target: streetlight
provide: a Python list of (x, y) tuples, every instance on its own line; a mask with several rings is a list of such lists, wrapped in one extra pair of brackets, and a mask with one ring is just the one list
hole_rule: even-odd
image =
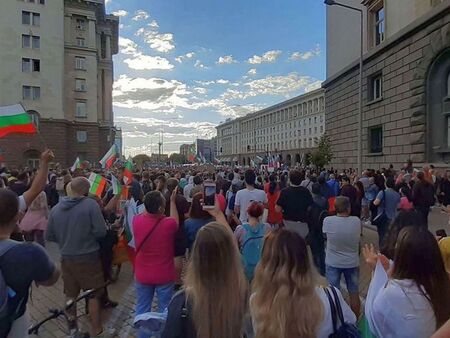
[(359, 71), (359, 99), (358, 122), (358, 129), (357, 138), (358, 136), (357, 145), (357, 160), (358, 172), (361, 173), (362, 171), (362, 117), (363, 85), (363, 42), (364, 38), (363, 31), (363, 10), (355, 7), (340, 3), (334, 0), (325, 0), (324, 3), (329, 6), (337, 6), (345, 8), (351, 10), (356, 11), (360, 13), (360, 48)]

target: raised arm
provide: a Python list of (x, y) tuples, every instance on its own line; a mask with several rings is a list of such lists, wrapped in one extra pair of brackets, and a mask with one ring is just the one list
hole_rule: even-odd
[(177, 189), (174, 189), (170, 197), (170, 217), (176, 220), (177, 225), (179, 225), (179, 217), (177, 207), (176, 205)]
[(40, 167), (33, 182), (31, 186), (23, 195), (26, 205), (29, 206), (39, 194), (40, 192), (44, 190), (47, 180), (49, 164), (54, 158), (54, 153), (50, 150), (45, 150), (41, 155)]

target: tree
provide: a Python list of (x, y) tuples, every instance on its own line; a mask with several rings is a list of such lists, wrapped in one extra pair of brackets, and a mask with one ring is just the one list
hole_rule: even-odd
[(318, 169), (323, 168), (330, 163), (333, 157), (331, 142), (328, 136), (324, 134), (319, 140), (318, 146), (316, 150), (311, 154), (310, 159), (311, 163), (315, 165)]
[(133, 161), (136, 165), (139, 168), (143, 168), (144, 164), (151, 161), (151, 159), (148, 155), (144, 154), (139, 154), (133, 157)]
[(187, 159), (185, 155), (177, 153), (172, 153), (169, 157), (169, 161), (173, 163), (174, 164), (182, 164), (187, 163)]

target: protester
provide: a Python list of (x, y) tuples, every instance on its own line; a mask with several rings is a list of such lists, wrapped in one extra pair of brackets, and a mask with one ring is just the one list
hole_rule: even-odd
[[(375, 200), (378, 194), (380, 189), (379, 189), (378, 185), (375, 184), (375, 178), (370, 176), (369, 181), (369, 185), (365, 193), (365, 199), (367, 199), (367, 201), (370, 213), (370, 221), (373, 222), (373, 220), (377, 215), (377, 207), (374, 203)], [(383, 181), (383, 185), (384, 187), (384, 183)]]
[(183, 192), (183, 194), (187, 201), (190, 203), (192, 202), (191, 192), (194, 186), (194, 178), (195, 177), (191, 176), (189, 178), (188, 184), (184, 187)]
[(22, 171), (24, 172), (18, 173), (16, 179), (9, 183), (9, 189), (16, 193), (19, 196), (23, 194), (24, 192), (28, 190), (29, 184), (30, 178), (29, 180), (29, 175), (27, 171)]
[(143, 193), (144, 196), (149, 192), (153, 190), (153, 184), (151, 180), (150, 179), (150, 175), (148, 171), (144, 171), (142, 175), (142, 179), (141, 186)]
[(450, 280), (445, 268), (436, 240), (433, 235), (422, 227), (407, 227), (401, 230), (398, 236), (392, 270), (388, 273), (389, 265), (385, 257), (377, 255), (373, 246), (366, 246), (363, 251), (366, 261), (375, 272), (369, 290), (366, 306), (366, 316), (377, 337), (384, 337), (417, 338), (429, 337), (447, 321), (450, 317)]
[(359, 218), (351, 215), (350, 202), (347, 197), (340, 196), (336, 198), (335, 206), (337, 215), (325, 218), (323, 225), (323, 231), (327, 238), (325, 262), (326, 264), (326, 276), (329, 283), (340, 290), (340, 284), (341, 276), (344, 275), (350, 300), (350, 305), (354, 313), (359, 317), (360, 306), (359, 291), (359, 252), (361, 225)]
[[(331, 308), (323, 287), (314, 268), (310, 263), (310, 259), (306, 244), (302, 237), (295, 232), (280, 229), (267, 236), (260, 263), (257, 267), (250, 301), (250, 309), (257, 338), (271, 338), (275, 337), (286, 338), (294, 337), (315, 338), (329, 338), (333, 332), (332, 315)], [(345, 321), (354, 324), (357, 319), (345, 302), (340, 292), (336, 290), (343, 313)]]
[(191, 251), (197, 235), (198, 231), (204, 226), (209, 223), (213, 221), (212, 217), (207, 211), (203, 210), (202, 204), (203, 197), (203, 193), (198, 193), (193, 197), (189, 213), (189, 218), (185, 222), (185, 227), (188, 241), (188, 245), (189, 251)]
[(347, 176), (343, 176), (345, 177), (342, 177), (342, 185), (340, 195), (349, 198), (351, 207), (351, 215), (353, 216), (360, 217), (361, 213), (361, 205), (358, 199), (358, 191), (352, 184), (351, 186), (350, 180)]
[[(133, 230), (136, 248), (135, 253), (135, 277), (136, 299), (136, 316), (151, 312), (154, 294), (156, 292), (158, 299), (158, 312), (162, 313), (168, 306), (173, 294), (176, 277), (175, 265), (174, 261), (175, 253), (174, 243), (176, 234), (178, 229), (179, 219), (176, 203), (176, 189), (174, 189), (170, 197), (170, 217), (165, 216), (166, 201), (161, 192), (157, 190), (151, 192), (146, 195), (144, 200), (145, 212), (134, 217), (133, 222)], [(146, 333), (140, 330), (138, 336), (140, 338), (147, 338)]]
[(320, 194), (321, 188), (319, 183), (313, 183), (312, 190), (313, 203), (308, 210), (309, 228), (309, 233), (307, 239), (307, 243), (310, 245), (314, 262), (321, 275), (325, 276), (325, 257), (323, 227), (324, 220), (328, 215), (328, 200)]
[(204, 187), (203, 186), (203, 180), (201, 176), (200, 175), (196, 175), (193, 179), (194, 186), (193, 187), (190, 193), (191, 197), (190, 195), (191, 198), (196, 194), (200, 192), (203, 192)]
[(396, 215), (398, 207), (400, 203), (400, 196), (394, 189), (395, 181), (392, 177), (388, 177), (385, 184), (385, 188), (379, 192), (375, 200), (374, 201), (374, 205), (377, 206), (377, 217), (373, 221), (373, 223), (376, 223), (379, 240), (379, 245), (381, 248), (389, 225)]
[(166, 325), (162, 338), (242, 338), (244, 333), (244, 320), (247, 307), (247, 282), (241, 266), (237, 244), (229, 227), (222, 213), (217, 208), (209, 212), (221, 223), (214, 222), (207, 224), (198, 233), (193, 249), (185, 283), (185, 289), (176, 294), (170, 303)]
[(301, 182), (301, 173), (297, 170), (291, 170), (289, 176), (290, 182), (290, 186), (282, 190), (279, 198), (277, 202), (276, 211), (282, 212), (284, 226), (288, 229), (298, 232), (303, 238), (306, 238), (308, 231), (308, 223), (307, 212), (312, 203), (313, 203), (311, 194), (308, 189), (300, 186)]
[(276, 174), (271, 174), (269, 177), (269, 183), (265, 183), (264, 190), (266, 192), (268, 203), (268, 212), (267, 221), (272, 227), (277, 228), (282, 224), (282, 213), (276, 210), (276, 204), (279, 198), (280, 194), (280, 190), (279, 185), (277, 182), (277, 178)]
[(254, 188), (256, 177), (255, 172), (250, 169), (246, 171), (244, 176), (246, 189), (239, 190), (236, 194), (234, 210), (236, 214), (240, 214), (239, 219), (242, 224), (248, 221), (248, 217), (247, 210), (250, 203), (255, 201), (265, 204), (267, 203), (267, 197), (264, 191)]
[(412, 201), (411, 191), (408, 186), (403, 186), (405, 187), (400, 188), (399, 192), (400, 192), (401, 199), (400, 200), (399, 209), (402, 210), (406, 211), (413, 210), (414, 208)]
[(312, 191), (312, 187), (313, 181), (311, 179), (312, 174), (308, 173), (306, 174), (306, 178), (302, 181), (300, 185), (303, 187), (307, 188), (311, 193)]
[[(89, 181), (83, 177), (75, 177), (70, 184), (74, 197), (65, 197), (50, 211), (46, 240), (58, 243), (60, 249), (62, 274), (64, 285), (64, 292), (69, 301), (77, 298), (81, 290), (95, 289), (96, 291), (93, 298), (89, 299), (89, 311), (91, 326), (90, 336), (95, 337), (109, 337), (110, 333), (102, 327), (101, 310), (101, 299), (105, 282), (102, 265), (99, 252), (100, 248), (98, 241), (106, 236), (106, 225), (99, 206), (93, 199), (87, 197), (90, 187)], [(77, 323), (76, 307), (72, 307), (68, 312), (72, 330), (76, 327)]]
[(423, 172), (419, 172), (417, 175), (418, 182), (414, 184), (412, 196), (414, 205), (422, 220), (422, 224), (428, 229), (428, 217), (430, 209), (435, 203), (435, 194), (433, 185), (426, 179)]
[(21, 231), (24, 233), (24, 237), (26, 241), (34, 241), (44, 247), (45, 247), (44, 232), (47, 228), (48, 217), (49, 211), (47, 202), (47, 198), (45, 192), (41, 192), (31, 204), (28, 209), (23, 218), (20, 222), (19, 226)]

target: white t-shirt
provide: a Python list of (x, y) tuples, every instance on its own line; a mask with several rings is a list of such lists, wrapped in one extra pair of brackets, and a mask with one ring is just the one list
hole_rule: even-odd
[(326, 217), (323, 224), (323, 231), (327, 236), (326, 254), (325, 263), (329, 266), (337, 268), (354, 268), (359, 266), (359, 248), (361, 229), (361, 222), (359, 218), (354, 216), (346, 217), (332, 216), (330, 217)]
[(256, 189), (250, 190), (246, 188), (237, 192), (235, 200), (235, 206), (240, 206), (240, 216), (239, 218), (242, 224), (248, 221), (248, 217), (247, 210), (248, 206), (254, 201), (265, 203), (267, 203), (267, 198), (266, 193), (262, 190)]
[(19, 212), (25, 212), (27, 209), (26, 201), (25, 200), (23, 195), (19, 196)]

